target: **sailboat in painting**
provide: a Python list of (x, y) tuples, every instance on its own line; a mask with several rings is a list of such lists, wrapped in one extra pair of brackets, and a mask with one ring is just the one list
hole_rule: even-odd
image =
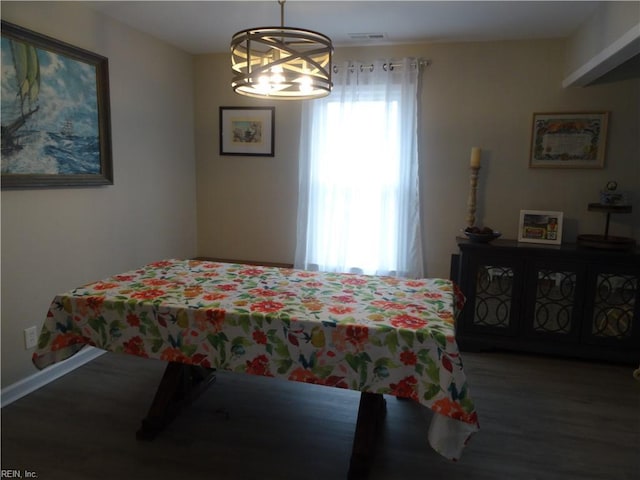
[(64, 136), (72, 136), (74, 132), (73, 126), (73, 122), (69, 119), (67, 119), (63, 124), (61, 130), (60, 129), (60, 134)]
[(16, 84), (16, 95), (19, 101), (19, 112), (5, 124), (3, 115), (1, 130), (1, 149), (2, 155), (10, 155), (22, 149), (21, 137), (26, 133), (22, 131), (28, 119), (38, 111), (39, 107), (37, 103), (40, 90), (40, 66), (36, 49), (34, 46), (10, 40), (11, 53), (15, 70)]

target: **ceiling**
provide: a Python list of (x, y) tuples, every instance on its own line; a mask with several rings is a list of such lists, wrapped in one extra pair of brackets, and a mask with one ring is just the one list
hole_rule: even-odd
[[(329, 36), (336, 47), (429, 42), (486, 41), (569, 37), (603, 2), (590, 1), (334, 1), (288, 0), (285, 4), (285, 26), (318, 31)], [(93, 9), (162, 40), (192, 54), (228, 52), (230, 39), (235, 32), (255, 27), (280, 25), (280, 6), (276, 0), (260, 1), (237, 0), (233, 1), (120, 1), (86, 2)], [(382, 34), (384, 38), (375, 40), (352, 38), (353, 34)]]

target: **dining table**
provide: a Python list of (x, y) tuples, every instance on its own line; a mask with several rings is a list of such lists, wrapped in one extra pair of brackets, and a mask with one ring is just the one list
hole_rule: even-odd
[(100, 280), (54, 296), (41, 329), (32, 361), (39, 370), (67, 359), (88, 345), (110, 352), (166, 361), (167, 366), (148, 413), (137, 433), (138, 439), (152, 439), (215, 380), (216, 372), (226, 371), (353, 390), (361, 392), (348, 478), (366, 478), (373, 460), (377, 434), (384, 419), (386, 396), (410, 399), (433, 413), (425, 421), (425, 433), (432, 448), (446, 459), (458, 460), (472, 435), (479, 430), (479, 422), (455, 334), (456, 319), (464, 304), (464, 298), (454, 281), (440, 278), (411, 279), (386, 276), (311, 271), (281, 267), (189, 259), (166, 259)]

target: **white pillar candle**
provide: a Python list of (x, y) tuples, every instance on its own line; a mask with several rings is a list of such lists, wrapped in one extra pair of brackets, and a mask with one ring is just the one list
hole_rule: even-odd
[(479, 168), (480, 166), (480, 159), (481, 149), (478, 147), (473, 147), (471, 150), (470, 166), (475, 168)]

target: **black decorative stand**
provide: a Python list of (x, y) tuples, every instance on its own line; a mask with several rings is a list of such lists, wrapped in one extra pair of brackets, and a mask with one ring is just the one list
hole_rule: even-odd
[(583, 246), (602, 249), (617, 250), (623, 250), (632, 249), (635, 245), (635, 240), (632, 238), (622, 237), (609, 235), (609, 231), (610, 217), (611, 213), (632, 213), (632, 205), (606, 205), (598, 203), (590, 203), (588, 206), (588, 211), (602, 212), (606, 214), (606, 221), (604, 235), (584, 234), (577, 236), (577, 244)]

